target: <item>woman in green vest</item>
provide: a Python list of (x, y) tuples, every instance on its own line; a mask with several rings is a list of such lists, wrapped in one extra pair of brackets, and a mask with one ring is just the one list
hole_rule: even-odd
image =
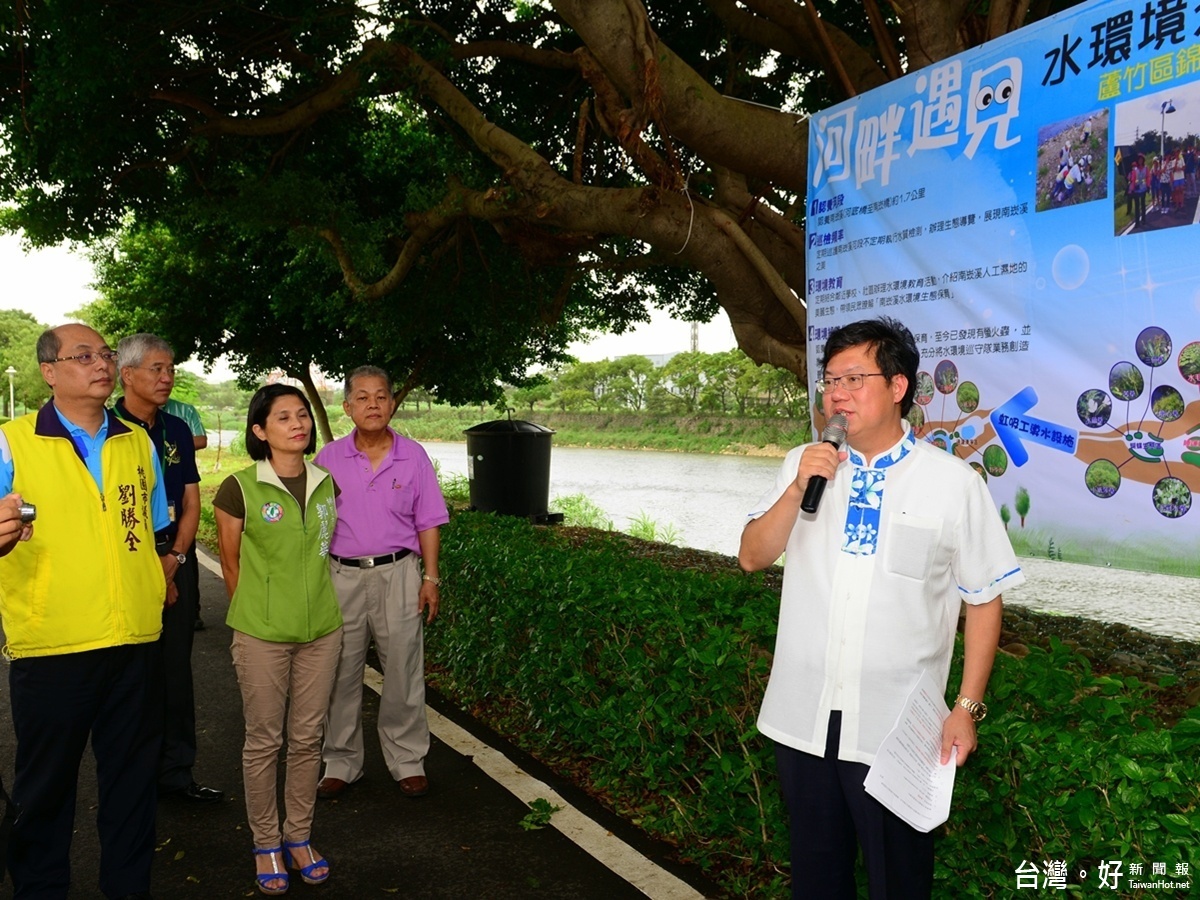
[[(297, 867), (304, 882), (317, 885), (329, 877), (330, 865), (310, 844), (320, 764), (322, 728), (331, 695), (341, 644), (341, 615), (329, 574), (328, 550), (336, 518), (336, 488), (330, 475), (304, 459), (316, 449), (312, 412), (307, 398), (293, 386), (275, 384), (262, 387), (250, 401), (245, 439), (247, 450), (255, 463), (224, 480), (214, 500), (221, 564), (231, 602), (227, 622), (233, 630), (232, 656), (242, 695), (246, 730), (243, 752), (243, 771), (248, 818), (255, 845), (256, 881), (262, 894), (282, 894), (288, 890), (288, 869)], [(276, 792), (279, 751), (283, 742), (285, 708), (288, 740), (284, 794), (285, 817), (281, 828)]]

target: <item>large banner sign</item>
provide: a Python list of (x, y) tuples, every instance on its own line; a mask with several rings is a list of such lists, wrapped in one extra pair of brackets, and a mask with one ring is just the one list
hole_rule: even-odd
[(911, 420), (921, 436), (970, 462), (986, 479), (1019, 553), (1190, 575), (1200, 574), (1200, 511), (1191, 510), (1200, 479), (1200, 241), (1197, 180), (1200, 151), (1200, 5), (1193, 1), (1091, 2), (812, 116), (807, 241), (810, 380), (830, 329), (860, 318), (888, 315), (903, 321), (916, 334), (923, 361)]

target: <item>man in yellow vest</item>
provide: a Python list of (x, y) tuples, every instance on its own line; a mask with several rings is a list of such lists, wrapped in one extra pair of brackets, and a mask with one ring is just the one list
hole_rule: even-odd
[(148, 896), (154, 845), (157, 765), (161, 737), (162, 701), (156, 670), (163, 604), (175, 600), (155, 548), (155, 532), (170, 524), (160, 464), (146, 432), (126, 425), (104, 407), (115, 384), (116, 354), (95, 330), (73, 323), (46, 331), (38, 340), (37, 353), (42, 375), (53, 391), (53, 399), (40, 410), (0, 426), (0, 496), (11, 493), (36, 506), (36, 523), (20, 542), (3, 528), (11, 501), (0, 502), (0, 613), (7, 642), (11, 710), (17, 745), (12, 799), (20, 807), (7, 850), (15, 897), (64, 898), (68, 896), (78, 768), (89, 737), (95, 754), (99, 797), (97, 819), (101, 849), (99, 890), (108, 898)]

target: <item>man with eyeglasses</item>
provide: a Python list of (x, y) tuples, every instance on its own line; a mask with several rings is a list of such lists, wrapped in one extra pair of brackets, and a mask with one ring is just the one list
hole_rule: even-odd
[(155, 532), (170, 525), (161, 468), (146, 433), (123, 422), (104, 406), (115, 384), (116, 355), (95, 330), (72, 323), (42, 333), (36, 345), (40, 369), (54, 396), (42, 409), (0, 426), (0, 495), (12, 491), (36, 506), (36, 519), (27, 541), (15, 542), (11, 533), (0, 538), (0, 612), (7, 640), (11, 712), (17, 741), (12, 798), (20, 810), (11, 830), (8, 859), (15, 897), (64, 898), (68, 895), (78, 769), (89, 737), (95, 758), (99, 795), (97, 818), (101, 849), (99, 890), (108, 898), (148, 896), (154, 846), (156, 803), (155, 778), (161, 738), (161, 701), (156, 675), (163, 606), (175, 598), (155, 548)]
[(178, 600), (163, 611), (163, 628), (160, 642), (164, 699), (163, 741), (158, 774), (158, 794), (204, 805), (222, 800), (223, 792), (197, 784), (192, 773), (197, 753), (193, 678), (191, 660), (199, 595), (199, 576), (195, 542), (200, 513), (199, 478), (190, 428), (184, 421), (161, 410), (173, 389), (175, 377), (174, 351), (168, 342), (154, 334), (140, 333), (122, 339), (117, 346), (119, 379), (125, 395), (115, 403), (115, 412), (124, 421), (145, 431), (150, 437), (162, 468), (170, 525), (156, 535), (157, 547), (168, 580), (176, 585)]
[[(930, 898), (934, 864), (932, 833), (918, 832), (864, 791), (863, 782), (878, 749), (924, 670), (945, 690), (961, 605), (966, 602), (963, 675), (953, 710), (941, 727), (941, 762), (963, 764), (977, 745), (976, 724), (987, 713), (983, 699), (1001, 631), (1001, 591), (1025, 581), (984, 481), (966, 462), (916, 437), (906, 418), (912, 406), (921, 358), (911, 331), (895, 320), (884, 318), (854, 322), (831, 332), (823, 350), (820, 390), (824, 416), (846, 418), (846, 449), (822, 440), (790, 451), (775, 484), (755, 508), (743, 532), (738, 562), (749, 572), (769, 567), (786, 551), (778, 632), (770, 677), (757, 725), (776, 745), (777, 766), (790, 821), (793, 897), (855, 898), (856, 839), (861, 846), (872, 898)], [(823, 501), (812, 514), (800, 508), (811, 478), (828, 479)]]

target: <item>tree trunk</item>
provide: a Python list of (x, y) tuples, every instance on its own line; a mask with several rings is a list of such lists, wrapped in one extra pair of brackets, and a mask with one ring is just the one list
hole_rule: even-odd
[(301, 382), (313, 408), (313, 415), (320, 433), (322, 444), (332, 443), (333, 438), (327, 412), (319, 392), (312, 378), (309, 366), (299, 371), (288, 372), (290, 376)]

